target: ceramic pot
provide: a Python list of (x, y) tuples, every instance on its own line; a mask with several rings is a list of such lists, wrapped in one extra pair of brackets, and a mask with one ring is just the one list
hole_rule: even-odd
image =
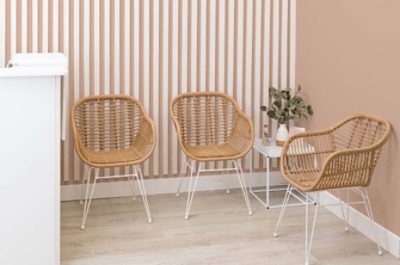
[(288, 139), (289, 133), (286, 124), (279, 124), (279, 127), (277, 131), (276, 138), (276, 142), (278, 146), (283, 146)]

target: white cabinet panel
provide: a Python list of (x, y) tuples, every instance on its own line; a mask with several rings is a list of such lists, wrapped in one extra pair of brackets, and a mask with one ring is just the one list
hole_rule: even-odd
[(48, 265), (59, 264), (59, 244), (60, 162), (61, 92), (58, 80), (60, 76), (9, 76), (0, 74), (0, 264), (14, 265)]

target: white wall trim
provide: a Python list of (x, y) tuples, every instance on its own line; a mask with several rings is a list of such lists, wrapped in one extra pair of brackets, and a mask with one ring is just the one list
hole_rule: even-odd
[[(131, 196), (131, 192), (127, 181), (115, 181), (117, 182), (98, 183), (96, 187), (93, 198), (107, 198)], [(149, 195), (154, 194), (171, 194), (175, 193), (179, 182), (179, 178), (176, 177), (172, 178), (148, 179), (145, 182), (146, 191)], [(212, 175), (208, 176), (200, 176), (196, 191), (222, 190), (226, 188), (225, 180), (226, 175)], [(64, 201), (79, 200), (80, 196), (80, 185), (63, 185), (61, 188), (61, 200)], [(257, 172), (252, 174), (251, 180), (254, 187), (259, 187), (263, 185), (265, 186), (265, 173), (261, 172)], [(279, 172), (271, 172), (270, 177), (270, 181), (271, 185), (284, 183)], [(240, 188), (239, 182), (238, 182), (235, 174), (230, 174), (230, 184), (231, 188)], [(250, 173), (245, 173), (244, 176), (246, 181), (247, 187), (249, 187), (250, 181)], [(182, 186), (182, 192), (187, 192), (187, 185)], [(188, 178), (186, 178), (186, 183), (188, 183)]]
[[(349, 225), (363, 234), (368, 238), (374, 242), (376, 242), (374, 231), (371, 227), (371, 223), (367, 217), (363, 214), (354, 208), (350, 206), (349, 213)], [(378, 234), (380, 243), (382, 247), (393, 255), (397, 258), (400, 258), (400, 237), (395, 234), (379, 224), (378, 225)], [(320, 193), (321, 205), (339, 203), (339, 200), (336, 196), (326, 191)], [(325, 206), (325, 208), (334, 214), (339, 218), (343, 220), (342, 214), (339, 206)]]

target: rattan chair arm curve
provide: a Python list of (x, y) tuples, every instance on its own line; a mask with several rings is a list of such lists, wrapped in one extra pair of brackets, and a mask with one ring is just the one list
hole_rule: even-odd
[[(389, 135), (387, 134), (379, 141), (375, 144), (371, 145), (367, 147), (359, 148), (352, 148), (341, 150), (336, 151), (330, 154), (322, 164), (320, 172), (314, 185), (313, 185), (303, 191), (313, 191), (317, 190), (317, 188), (327, 175), (327, 172), (332, 164), (334, 164), (339, 159), (344, 157), (348, 157), (354, 155), (366, 153), (376, 151), (374, 150), (380, 149), (387, 140)], [(290, 176), (287, 175), (283, 162), (284, 159), (281, 159), (281, 171), (284, 177), (287, 181), (291, 182)], [(349, 164), (351, 165), (346, 167), (346, 171), (351, 171), (353, 165)], [(328, 176), (332, 179), (332, 174)], [(337, 172), (338, 176), (341, 172)], [(339, 188), (341, 187), (336, 187)]]
[[(335, 164), (343, 158), (354, 156), (365, 153), (372, 152), (381, 147), (377, 146), (379, 147), (372, 148), (374, 147), (349, 149), (337, 151), (328, 156), (322, 165), (322, 168), (318, 177), (316, 183), (309, 188), (309, 191), (317, 190), (319, 185), (324, 181), (324, 179), (328, 177), (331, 178), (335, 175), (339, 175), (346, 172), (343, 171), (349, 172), (356, 168), (354, 164), (346, 164), (346, 169), (341, 171), (336, 172), (336, 174), (329, 174), (328, 176), (328, 170), (332, 167), (330, 166)], [(338, 186), (334, 188), (342, 188)], [(369, 181), (368, 183), (366, 186), (369, 186)]]
[(74, 149), (77, 154), (82, 161), (87, 164), (91, 164), (91, 162), (87, 160), (83, 153), (85, 149), (87, 150), (81, 140), (80, 134), (78, 130), (74, 121), (75, 119), (75, 109), (77, 105), (78, 104), (76, 104), (71, 111), (70, 116), (72, 130), (73, 134), (74, 142)]
[[(357, 149), (353, 150), (351, 149), (347, 150), (343, 150), (337, 151), (331, 154), (322, 162), (322, 166), (320, 171), (319, 171), (318, 175), (314, 184), (306, 188), (305, 187), (301, 187), (302, 192), (310, 192), (318, 190), (317, 188), (324, 179), (326, 175), (331, 163), (334, 163), (337, 158), (346, 156), (351, 154), (360, 153), (366, 152), (365, 148), (361, 149)], [(286, 162), (284, 156), (282, 155), (280, 163), (281, 173), (286, 181), (295, 186), (299, 188), (297, 182), (293, 181), (290, 175), (289, 168), (285, 166)], [(298, 161), (298, 168), (309, 168), (309, 165), (303, 165), (302, 160)], [(337, 174), (341, 174), (338, 171)], [(328, 176), (332, 178), (332, 175)]]
[[(327, 136), (332, 133), (332, 129), (330, 128), (331, 129), (309, 131), (295, 134), (290, 137), (289, 138), (284, 145), (282, 149), (281, 157), (280, 162), (280, 169), (281, 173), (286, 181), (287, 181), (291, 184), (296, 186), (296, 184), (291, 178), (289, 173), (289, 169), (287, 166), (287, 161), (290, 155), (288, 150), (293, 150), (297, 147), (293, 145), (296, 140), (315, 138), (323, 136)], [(301, 159), (300, 161), (296, 162), (301, 164), (303, 162)], [(306, 155), (310, 155), (309, 151)], [(299, 166), (303, 167), (302, 165)], [(298, 154), (301, 155), (303, 154)]]
[(282, 157), (286, 156), (290, 148), (292, 143), (296, 140), (302, 138), (304, 139), (309, 138), (324, 136), (329, 135), (331, 132), (332, 134), (333, 129), (328, 129), (324, 130), (317, 130), (305, 132), (298, 133), (293, 135), (287, 140), (282, 149), (282, 153), (281, 157)]
[(144, 155), (142, 159), (140, 159), (140, 163), (147, 160), (152, 154), (154, 151), (157, 141), (155, 125), (153, 120), (145, 113), (144, 114), (142, 123), (143, 122), (147, 122), (150, 124), (152, 133), (152, 138), (149, 144), (151, 144), (151, 146), (147, 153)]
[(177, 117), (174, 115), (173, 108), (174, 103), (178, 100), (179, 97), (182, 97), (182, 95), (178, 95), (170, 104), (169, 106), (169, 110), (170, 116), (173, 122), (178, 138), (178, 142), (180, 146), (180, 147), (185, 154), (192, 159), (195, 159), (186, 148), (184, 143), (183, 136), (181, 132), (181, 130)]
[(248, 145), (246, 147), (241, 153), (240, 155), (243, 156), (247, 154), (251, 149), (254, 143), (254, 126), (252, 121), (250, 117), (245, 114), (244, 112), (239, 109), (237, 111), (239, 117), (243, 119), (246, 123), (248, 126), (249, 131), (250, 129), (250, 138), (245, 138), (243, 135), (242, 137), (246, 140), (248, 141)]

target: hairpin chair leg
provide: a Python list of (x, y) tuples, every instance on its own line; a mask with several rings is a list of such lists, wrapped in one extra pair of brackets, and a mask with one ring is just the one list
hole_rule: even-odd
[[(348, 225), (349, 223), (349, 214), (350, 204), (349, 206), (350, 198), (350, 188), (347, 188), (346, 191), (346, 203), (347, 201), (346, 208), (346, 221)], [(345, 230), (346, 232), (350, 230), (347, 227), (347, 231)]]
[(143, 176), (140, 166), (135, 166), (135, 169), (136, 177), (141, 194), (147, 217), (149, 223), (153, 222), (152, 221), (152, 218), (150, 212), (147, 196), (144, 183)]
[(81, 206), (83, 203), (83, 198), (85, 183), (87, 183), (88, 179), (90, 179), (91, 173), (93, 168), (91, 167), (85, 167), (85, 174), (83, 179), (82, 180), (81, 184), (80, 201)]
[(252, 215), (252, 211), (251, 207), (247, 190), (245, 181), (242, 170), (240, 162), (240, 159), (239, 162), (233, 161), (237, 175), (239, 182), (241, 186), (242, 192), (244, 197), (248, 212), (249, 215)]
[[(129, 186), (132, 193), (132, 200), (137, 200), (137, 197), (139, 193), (138, 189), (138, 185), (136, 181), (135, 183), (135, 178), (137, 177), (136, 172), (135, 174), (128, 177)], [(133, 169), (135, 173), (135, 166), (133, 166)]]
[(196, 176), (194, 182), (193, 179), (193, 172), (195, 168), (194, 165), (194, 163), (192, 161), (191, 168), (191, 172), (189, 186), (187, 201), (186, 208), (185, 219), (187, 220), (189, 219), (191, 207), (193, 199), (196, 189), (197, 184), (201, 169), (202, 163), (200, 162), (198, 167)]
[(309, 205), (308, 200), (306, 203), (305, 208), (306, 206), (305, 217), (305, 265), (309, 265), (309, 262), (312, 245), (314, 234), (318, 210), (320, 202), (319, 197), (319, 192), (317, 192), (317, 200), (315, 205), (314, 216), (312, 225), (311, 229), (311, 233), (309, 230)]
[(285, 211), (287, 207), (288, 202), (290, 198), (291, 192), (293, 188), (293, 186), (289, 185), (288, 184), (287, 188), (283, 202), (282, 206), (278, 219), (273, 236), (276, 237), (278, 237), (278, 230), (283, 218)]
[(361, 190), (361, 191), (364, 203), (368, 218), (370, 219), (375, 234), (375, 238), (378, 250), (378, 255), (382, 255), (383, 253), (380, 244), (380, 242), (378, 234), (378, 227), (374, 219), (374, 218), (371, 205), (370, 202), (369, 196), (367, 191), (365, 188)]
[(99, 168), (96, 168), (94, 177), (94, 181), (92, 185), (92, 188), (90, 193), (90, 197), (88, 197), (89, 195), (90, 175), (88, 179), (87, 178), (86, 191), (85, 202), (84, 207), (82, 221), (81, 225), (81, 229), (84, 231), (87, 218), (91, 204), (91, 203), (93, 196), (96, 183), (97, 183)]
[(177, 189), (176, 196), (179, 197), (180, 195), (181, 190), (184, 179), (184, 178), (186, 171), (187, 167), (189, 167), (190, 169), (191, 165), (189, 163), (189, 157), (185, 157), (187, 158), (182, 162), (182, 169), (180, 173), (179, 180), (178, 188)]
[[(319, 197), (319, 193), (317, 193), (317, 202), (316, 200), (314, 215), (312, 227), (311, 226), (311, 231), (309, 231), (309, 205), (308, 198), (305, 202), (305, 265), (309, 265), (309, 261), (311, 250), (315, 227), (318, 211), (319, 204), (320, 202)], [(279, 215), (277, 223), (275, 228), (274, 237), (278, 237), (278, 230), (282, 220), (290, 198), (291, 193), (293, 189), (293, 186), (289, 185), (288, 185), (284, 199), (281, 211)]]
[(226, 171), (221, 172), (224, 174), (225, 174), (226, 189), (226, 193), (229, 194), (230, 194), (230, 180), (229, 176)]
[[(348, 212), (347, 210), (347, 215), (345, 215), (344, 206), (344, 201), (342, 197), (341, 190), (339, 189), (337, 189), (337, 195), (339, 199), (340, 203), (341, 211), (344, 224), (345, 222), (345, 226), (344, 230), (347, 232), (349, 231), (348, 224)], [(347, 197), (347, 203), (349, 202)], [(348, 205), (347, 206), (348, 208)]]

